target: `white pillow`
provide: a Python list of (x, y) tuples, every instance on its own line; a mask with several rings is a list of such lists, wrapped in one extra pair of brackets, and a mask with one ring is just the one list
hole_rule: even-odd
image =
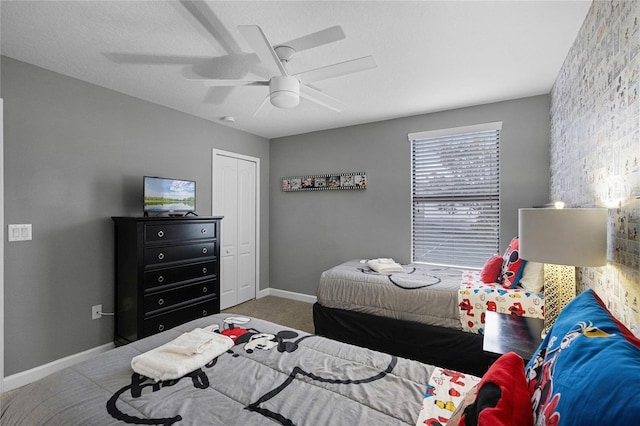
[(519, 284), (526, 290), (534, 292), (539, 292), (543, 289), (544, 285), (544, 264), (542, 263), (527, 261), (524, 267), (524, 270), (521, 278)]

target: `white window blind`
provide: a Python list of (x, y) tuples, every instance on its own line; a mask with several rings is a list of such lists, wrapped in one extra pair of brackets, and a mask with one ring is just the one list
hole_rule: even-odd
[(486, 261), (499, 250), (499, 221), (500, 205), (499, 182), (499, 149), (501, 122), (459, 128), (409, 134), (412, 147), (412, 261), (419, 262), (481, 268)]

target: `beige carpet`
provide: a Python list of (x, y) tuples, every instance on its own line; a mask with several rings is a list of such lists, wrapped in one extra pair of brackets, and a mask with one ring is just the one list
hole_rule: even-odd
[(259, 299), (255, 299), (227, 309), (223, 310), (222, 313), (230, 313), (254, 317), (283, 325), (310, 333), (314, 333), (312, 313), (312, 304), (274, 296), (267, 296)]

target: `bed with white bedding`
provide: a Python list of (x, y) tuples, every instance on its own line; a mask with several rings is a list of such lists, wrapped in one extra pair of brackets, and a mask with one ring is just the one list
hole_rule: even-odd
[[(90, 360), (67, 368), (2, 397), (0, 423), (5, 426), (46, 424), (59, 425), (93, 425), (141, 424), (182, 425), (279, 425), (396, 424), (415, 425), (429, 419), (442, 419), (453, 414), (449, 408), (443, 409), (434, 403), (433, 383), (429, 388), (430, 379), (442, 382), (441, 377), (450, 377), (450, 372), (414, 361), (338, 342), (250, 317), (247, 323), (234, 325), (230, 333), (229, 315), (216, 314), (177, 327), (101, 354)], [(177, 341), (194, 329), (212, 327), (235, 339), (230, 347), (207, 361), (200, 367), (180, 377), (156, 381), (132, 370), (132, 361)], [(468, 377), (468, 386), (477, 383), (477, 379), (456, 373), (456, 379)], [(165, 373), (175, 369), (167, 365)]]

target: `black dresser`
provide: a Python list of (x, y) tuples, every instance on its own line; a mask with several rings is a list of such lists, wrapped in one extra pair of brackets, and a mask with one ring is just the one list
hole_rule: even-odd
[(115, 345), (122, 345), (162, 331), (197, 318), (217, 313), (220, 309), (219, 257), (220, 243), (220, 217), (185, 216), (181, 217), (112, 217), (115, 224)]

